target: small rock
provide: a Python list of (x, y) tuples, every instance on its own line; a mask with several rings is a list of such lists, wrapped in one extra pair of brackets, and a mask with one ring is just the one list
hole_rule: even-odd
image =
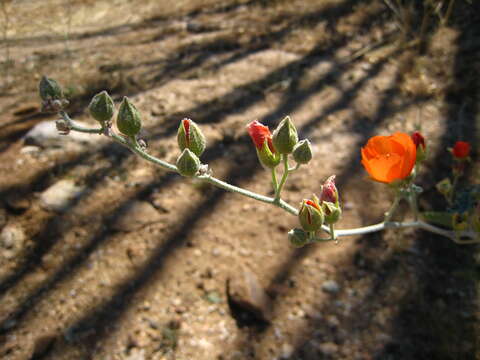
[(162, 216), (159, 213), (149, 202), (143, 201), (134, 201), (126, 208), (124, 210), (114, 222), (111, 229), (118, 231), (132, 231), (137, 230), (149, 224), (157, 222), (161, 219)]
[(337, 293), (340, 291), (340, 287), (338, 283), (336, 281), (332, 280), (326, 280), (322, 285), (322, 290), (324, 290), (326, 292), (333, 294)]
[(287, 343), (283, 343), (285, 344), (282, 344), (281, 353), (281, 359), (286, 359), (291, 357), (295, 349), (294, 348), (291, 344)]
[(132, 348), (130, 351), (129, 355), (124, 359), (126, 360), (145, 360), (145, 350), (143, 349), (136, 348)]
[(327, 356), (331, 356), (335, 355), (338, 351), (338, 347), (335, 343), (331, 342), (326, 342), (319, 345), (318, 348), (323, 354)]
[(0, 234), (0, 243), (3, 248), (17, 251), (21, 249), (24, 243), (26, 236), (23, 230), (19, 225), (9, 224), (3, 228)]
[[(84, 144), (98, 143), (103, 140), (98, 135), (75, 132), (70, 132), (68, 136), (60, 135), (56, 127), (55, 121), (43, 121), (34, 126), (33, 128), (24, 135), (23, 140), (26, 145), (31, 145), (43, 148), (56, 147), (62, 147), (66, 144), (73, 142)], [(76, 121), (77, 124), (86, 127), (94, 127), (94, 125), (83, 123)]]
[(39, 152), (40, 151), (40, 147), (31, 145), (26, 145), (28, 146), (24, 146), (20, 149), (20, 153), (23, 154), (34, 154)]
[(37, 358), (43, 357), (44, 354), (53, 346), (56, 339), (56, 338), (55, 334), (51, 333), (53, 334), (45, 334), (40, 336), (34, 340), (34, 344), (33, 351), (30, 358)]
[[(236, 305), (242, 314), (240, 315), (250, 315), (261, 321), (268, 322), (271, 318), (271, 305), (270, 300), (265, 290), (260, 283), (256, 275), (246, 268), (236, 273), (229, 278), (227, 282), (227, 293), (230, 302)], [(233, 310), (232, 312), (235, 318), (240, 322), (245, 319), (241, 318), (237, 318), (235, 313)]]
[(43, 208), (47, 210), (56, 211), (60, 212), (65, 210), (71, 205), (73, 201), (77, 198), (84, 192), (85, 188), (77, 185), (71, 180), (60, 180), (51, 186), (40, 195), (40, 203)]

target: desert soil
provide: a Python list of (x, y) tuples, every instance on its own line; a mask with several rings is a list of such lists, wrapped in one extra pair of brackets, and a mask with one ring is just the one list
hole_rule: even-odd
[[(186, 116), (199, 123), (209, 142), (202, 159), (217, 177), (264, 195), (272, 195), (269, 172), (260, 167), (244, 126), (255, 118), (273, 128), (286, 114), (291, 116), (301, 136), (313, 142), (315, 159), (290, 176), (282, 198), (294, 206), (314, 194), (329, 175), (336, 174), (344, 214), (337, 228), (352, 228), (380, 222), (393, 197), (384, 185), (371, 182), (360, 164), (360, 149), (372, 135), (420, 129), (427, 139), (430, 156), (417, 178), (424, 191), (419, 205), (422, 210), (446, 208), (434, 185), (449, 174), (451, 162), (446, 149), (459, 139), (478, 144), (480, 133), (478, 61), (480, 9), (477, 2), (458, 1), (448, 26), (439, 26), (434, 14), (421, 43), (415, 43), (419, 25), (414, 15), (403, 37), (397, 21), (384, 2), (377, 0), (276, 0), (110, 1), (5, 1), (3, 16), (10, 15), (2, 49), (3, 63), (0, 124), (0, 359), (9, 359), (195, 360), (288, 359), (478, 359), (478, 285), (480, 262), (477, 245), (460, 246), (442, 237), (418, 230), (388, 231), (295, 249), (287, 241), (287, 231), (298, 226), (296, 218), (278, 208), (171, 174), (142, 160), (102, 135), (58, 135), (51, 127), (57, 116), (41, 113), (36, 84), (44, 73), (62, 83), (71, 102), (69, 112), (74, 119), (95, 127), (86, 110), (91, 96), (106, 88), (118, 104), (125, 94), (143, 112), (142, 136), (152, 154), (173, 163), (179, 154), (175, 136), (179, 121)], [(478, 166), (474, 161), (466, 181), (478, 181)], [(403, 206), (397, 219), (411, 216)]]

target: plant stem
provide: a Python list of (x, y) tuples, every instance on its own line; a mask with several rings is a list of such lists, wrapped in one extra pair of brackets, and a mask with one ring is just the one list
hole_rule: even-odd
[(455, 197), (455, 191), (458, 184), (458, 181), (460, 176), (458, 173), (454, 173), (454, 176), (452, 185), (450, 193), (448, 194), (447, 201), (449, 205), (452, 205)]
[(408, 198), (411, 210), (413, 214), (414, 220), (417, 221), (418, 219), (419, 209), (418, 211), (417, 195), (414, 189), (410, 188), (410, 190)]
[(276, 194), (277, 192), (278, 186), (278, 182), (277, 180), (275, 167), (271, 168), (272, 185), (274, 193)]
[(273, 198), (261, 195), (239, 187), (230, 184), (216, 178), (210, 175), (200, 175), (195, 177), (225, 190), (243, 195), (259, 201), (274, 205), (279, 207), (285, 210), (293, 215), (298, 215), (298, 210), (281, 199), (277, 201)]
[(398, 189), (397, 191), (392, 205), (390, 208), (385, 214), (384, 222), (389, 222), (393, 216), (398, 206), (401, 199), (401, 197), (398, 192)]
[(288, 159), (288, 155), (286, 154), (282, 154), (282, 158), (284, 166), (284, 171), (280, 182), (275, 193), (275, 200), (277, 200), (277, 202), (280, 198), (281, 192), (284, 185), (286, 181), (289, 174)]
[[(335, 240), (340, 237), (366, 234), (381, 231), (386, 229), (419, 228), (448, 238), (459, 244), (469, 244), (480, 243), (480, 238), (476, 232), (472, 231), (465, 231), (457, 232), (445, 230), (422, 221), (402, 222), (391, 222), (389, 221), (393, 215), (401, 198), (397, 191), (393, 204), (386, 214), (385, 221), (378, 224), (352, 229), (334, 230), (332, 225), (323, 225), (322, 230), (331, 235), (330, 238), (323, 238), (313, 237), (312, 242), (322, 242)], [(86, 128), (75, 123), (65, 111), (58, 112), (67, 125), (70, 130), (86, 133), (95, 134), (104, 134), (110, 137), (115, 141), (125, 146), (144, 159), (153, 163), (167, 170), (178, 173), (177, 167), (174, 165), (159, 159), (145, 152), (136, 140), (130, 141), (126, 138), (120, 135), (114, 133), (111, 129), (97, 128)], [(194, 177), (227, 191), (236, 193), (262, 202), (276, 206), (295, 216), (298, 216), (298, 210), (280, 198), (273, 198), (258, 194), (242, 188), (229, 184), (208, 174), (201, 174)], [(283, 175), (279, 191), (285, 182), (287, 176)], [(275, 172), (272, 170), (272, 178), (276, 186), (276, 179)], [(284, 161), (286, 169), (288, 169), (287, 157), (285, 154)], [(465, 237), (469, 239), (462, 240), (461, 237)]]

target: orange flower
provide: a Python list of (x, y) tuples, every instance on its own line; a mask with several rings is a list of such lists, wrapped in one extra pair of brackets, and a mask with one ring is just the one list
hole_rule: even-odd
[(362, 163), (372, 179), (384, 183), (391, 183), (397, 180), (402, 180), (409, 176), (415, 164), (416, 158), (416, 145), (408, 134), (402, 133), (396, 133), (390, 136), (375, 136), (369, 139), (365, 147), (361, 149), (362, 159)]

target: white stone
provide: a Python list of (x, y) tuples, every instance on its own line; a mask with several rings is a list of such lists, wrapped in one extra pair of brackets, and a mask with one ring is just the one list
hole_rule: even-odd
[(65, 210), (71, 205), (73, 201), (81, 195), (85, 190), (85, 188), (77, 185), (71, 180), (61, 180), (51, 186), (40, 195), (40, 202), (41, 206), (47, 210), (56, 211), (60, 212)]

